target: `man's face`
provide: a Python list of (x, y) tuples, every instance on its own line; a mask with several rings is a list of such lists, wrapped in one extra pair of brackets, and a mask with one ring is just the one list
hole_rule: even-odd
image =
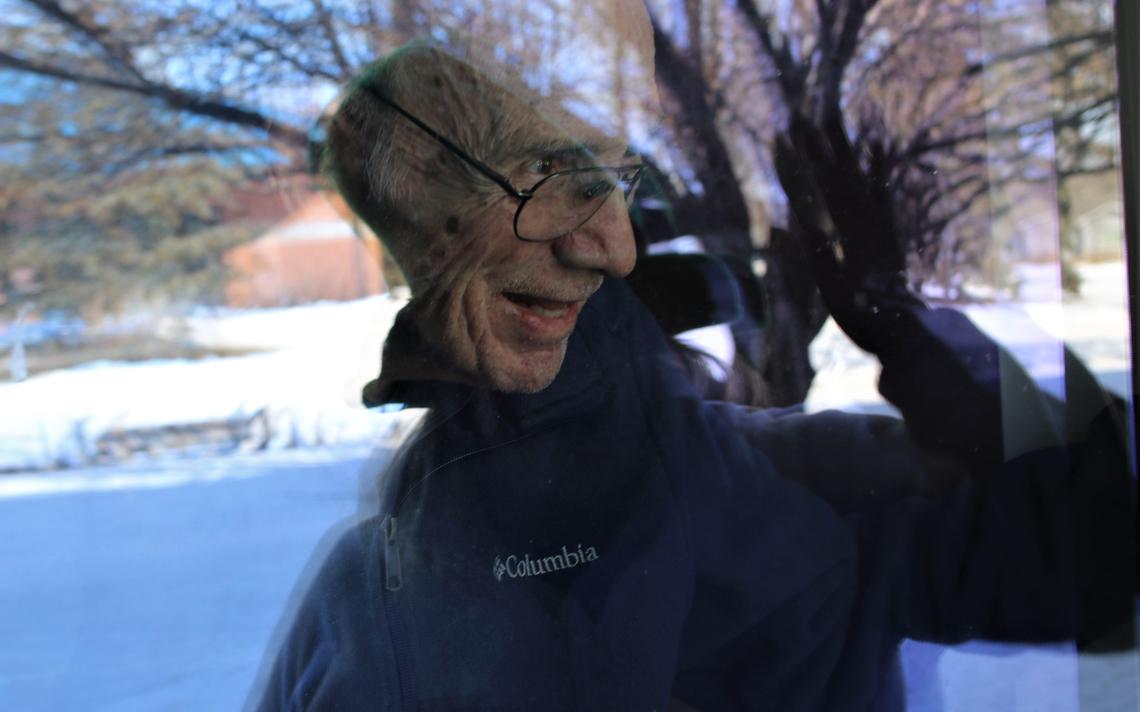
[[(514, 235), (513, 220), (519, 201), (501, 191), (485, 192), (476, 200), (455, 200), (442, 217), (443, 229), (427, 237), (413, 268), (407, 270), (414, 296), (408, 310), (422, 341), (445, 376), (509, 392), (535, 392), (551, 384), (561, 367), (568, 341), (585, 301), (599, 288), (605, 276), (623, 277), (634, 267), (635, 245), (624, 196), (615, 190), (592, 218), (575, 230), (547, 242), (523, 242)], [(624, 145), (581, 130), (574, 136), (549, 136), (549, 125), (534, 118), (533, 150), (524, 148), (503, 165), (496, 165), (517, 188), (530, 188), (547, 174), (583, 164), (617, 166), (637, 161), (627, 156)]]

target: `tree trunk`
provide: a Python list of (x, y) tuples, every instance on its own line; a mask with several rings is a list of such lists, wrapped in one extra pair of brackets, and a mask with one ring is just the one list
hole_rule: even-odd
[(808, 355), (808, 348), (827, 318), (827, 312), (818, 293), (807, 258), (802, 249), (803, 238), (786, 230), (773, 228), (770, 233), (767, 266), (764, 281), (769, 301), (768, 320), (764, 332), (762, 376), (767, 388), (770, 407), (783, 407), (802, 403), (807, 395), (815, 374)]

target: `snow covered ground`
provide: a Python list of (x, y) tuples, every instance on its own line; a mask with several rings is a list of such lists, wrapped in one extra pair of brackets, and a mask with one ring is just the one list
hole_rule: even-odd
[(408, 415), (371, 413), (360, 405), (361, 387), (378, 374), (383, 336), (403, 301), (386, 297), (376, 297), (355, 302), (318, 304), (299, 308), (206, 314), (187, 320), (160, 324), (158, 329), (212, 347), (265, 350), (241, 357), (135, 362), (93, 362), (80, 367), (41, 374), (19, 383), (0, 384), (0, 472), (82, 466), (95, 459), (99, 438), (110, 433), (185, 424), (257, 420), (261, 440), (271, 449), (382, 440), (400, 431)]
[[(0, 478), (0, 708), (28, 710), (221, 710), (241, 707), (292, 589), (314, 550), (355, 516), (362, 484), (374, 476), (411, 414), (373, 414), (358, 406), (360, 386), (378, 372), (381, 339), (401, 301), (377, 298), (357, 302), (255, 312), (206, 313), (161, 327), (208, 345), (265, 350), (251, 356), (195, 361), (96, 363), (0, 386), (0, 470), (26, 470)], [(994, 710), (1108, 710), (1135, 700), (1136, 658), (1078, 659), (1067, 646), (1032, 648), (972, 644), (952, 649), (907, 643), (904, 653), (912, 711), (919, 712)], [(1062, 337), (1111, 388), (1127, 392), (1129, 362), (1123, 269), (1117, 264), (1086, 266), (1084, 293), (1077, 299), (1060, 298), (1058, 276), (1047, 268), (1025, 267), (1021, 303), (971, 306), (968, 313), (1046, 383), (1059, 378)], [(269, 450), (221, 457), (173, 458), (83, 468), (99, 435), (118, 430), (251, 417), (263, 412)], [(808, 402), (809, 409), (841, 406), (872, 410), (885, 408), (874, 387), (878, 369), (829, 323), (811, 349), (819, 373)]]

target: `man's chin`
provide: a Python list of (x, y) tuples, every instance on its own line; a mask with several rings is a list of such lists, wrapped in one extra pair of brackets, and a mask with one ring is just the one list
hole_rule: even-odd
[(507, 354), (501, 359), (496, 359), (497, 363), (493, 363), (487, 374), (491, 387), (500, 392), (527, 394), (540, 392), (549, 386), (557, 377), (566, 353), (565, 341), (557, 346), (541, 350)]

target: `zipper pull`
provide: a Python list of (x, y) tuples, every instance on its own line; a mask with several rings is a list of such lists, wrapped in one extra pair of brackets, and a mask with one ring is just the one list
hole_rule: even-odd
[(397, 543), (397, 520), (395, 516), (390, 516), (387, 521), (385, 551), (386, 588), (390, 591), (398, 591), (402, 586), (401, 571), (399, 553)]

